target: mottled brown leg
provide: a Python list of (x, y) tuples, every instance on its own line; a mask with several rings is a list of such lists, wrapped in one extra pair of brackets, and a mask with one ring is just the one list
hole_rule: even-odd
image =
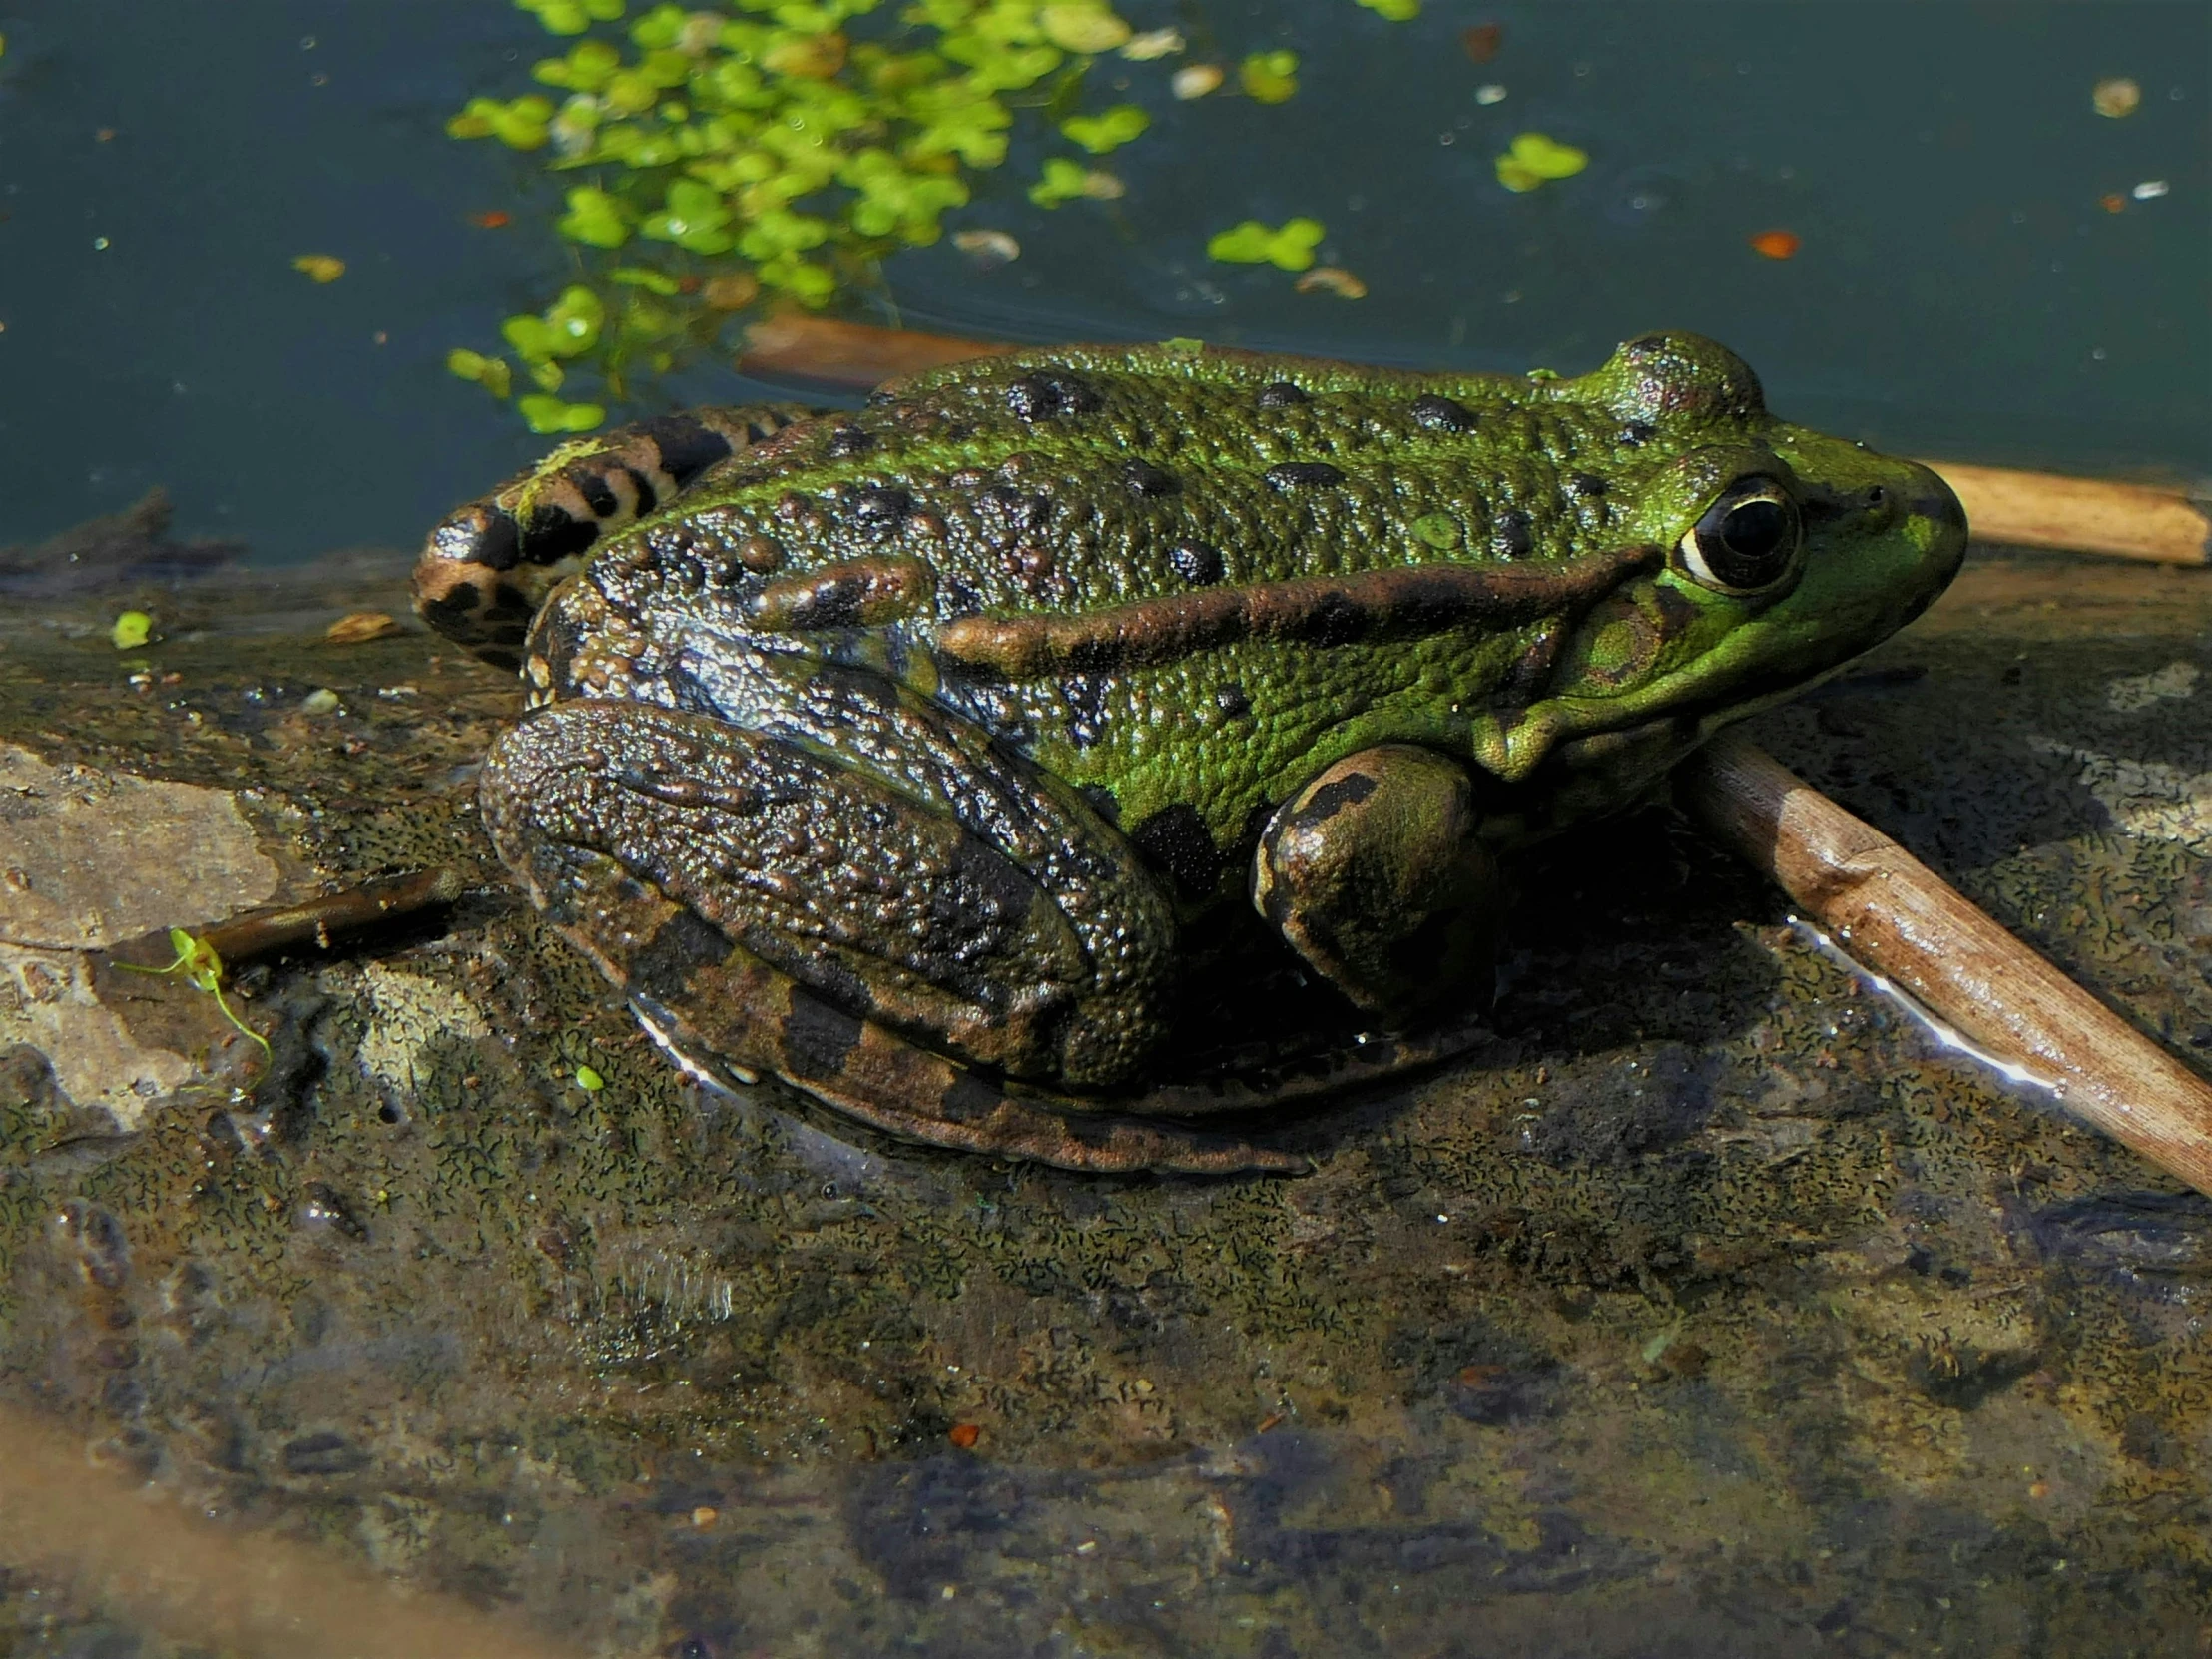
[(610, 856), (547, 845), (533, 859), (527, 878), (555, 924), (629, 994), (642, 1020), (693, 1067), (724, 1082), (745, 1084), (772, 1073), (837, 1112), (904, 1140), (1092, 1173), (1304, 1173), (1311, 1165), (1296, 1155), (1257, 1148), (1237, 1138), (1103, 1112), (1056, 1109), (832, 1005), (740, 947), (688, 909), (641, 883)]
[(1252, 900), (1298, 953), (1362, 1010), (1392, 1029), (1413, 1025), (1478, 991), (1489, 972), (1497, 941), (1501, 894), (1494, 858), (1477, 838), (1478, 820), (1465, 768), (1448, 758), (1410, 745), (1382, 745), (1348, 757), (1329, 768), (1275, 813), (1255, 853)]
[(649, 514), (666, 509), (718, 462), (763, 441), (814, 411), (784, 403), (702, 408), (643, 421), (567, 443), (485, 496), (458, 507), (431, 531), (413, 574), (414, 608), (432, 628), (494, 666), (515, 670), (530, 620), (552, 587), (576, 568), (590, 548)]

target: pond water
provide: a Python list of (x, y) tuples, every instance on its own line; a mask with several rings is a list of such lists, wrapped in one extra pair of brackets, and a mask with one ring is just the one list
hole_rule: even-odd
[[(1183, 338), (1399, 365), (1578, 373), (1647, 328), (1698, 329), (1738, 348), (1789, 417), (1898, 452), (2203, 488), (2212, 471), (2212, 13), (2193, 3), (1448, 5), (1142, 3), (1037, 6), (920, 0), (908, 24), (802, 4), (715, 13), (785, 28), (794, 138), (729, 194), (804, 173), (810, 121), (864, 150), (887, 103), (826, 104), (948, 29), (1007, 82), (1004, 160), (936, 57), (894, 72), (957, 154), (874, 186), (893, 221), (937, 189), (941, 238), (871, 242), (839, 187), (784, 205), (824, 219), (823, 243), (728, 253), (711, 204), (658, 220), (626, 171), (549, 165), (590, 139), (531, 65), (597, 40), (720, 61), (718, 23), (595, 0), (228, 0), (210, 7), (0, 0), (0, 1654), (1073, 1655), (2203, 1655), (2212, 1617), (2212, 1202), (1933, 1043), (1793, 927), (1786, 902), (1657, 805), (1540, 848), (1520, 872), (1492, 1030), (1468, 1063), (1294, 1121), (1275, 1141), (1317, 1165), (1300, 1179), (1102, 1178), (903, 1145), (765, 1091), (693, 1087), (507, 883), (476, 820), (478, 764), (521, 692), (406, 618), (405, 569), (428, 524), (557, 441), (528, 427), (593, 402), (614, 422), (693, 402), (857, 395), (739, 372), (744, 330), (812, 280), (835, 287), (832, 315), (988, 340)], [(1758, 721), (1758, 738), (2201, 1070), (2212, 1024), (2212, 581), (2184, 571), (1977, 548), (1948, 596), (1862, 667)], [(395, 928), (231, 965), (219, 1001), (163, 965), (168, 932), (429, 866), (453, 871), (459, 899)], [(637, 95), (643, 124), (704, 121), (677, 76)], [(588, 50), (557, 73), (624, 97)]]
[[(1406, 365), (1580, 372), (1628, 335), (1659, 326), (1709, 331), (1751, 360), (1790, 417), (1906, 452), (2093, 474), (2199, 479), (2212, 469), (2205, 13), (2195, 4), (1637, 4), (1428, 9), (1397, 25), (1343, 0), (1131, 10), (1136, 28), (1182, 27), (1193, 49), (1152, 62), (1101, 59), (1084, 106), (1134, 100), (1155, 125), (1098, 163), (1123, 181), (1120, 200), (1036, 208), (1025, 195), (1048, 155), (1086, 156), (1023, 109), (1003, 166), (974, 174), (974, 200), (944, 224), (1012, 235), (1020, 258), (987, 272), (945, 240), (891, 257), (868, 307), (920, 327), (1039, 342), (1181, 336)], [(444, 369), (452, 347), (498, 350), (501, 318), (552, 303), (576, 260), (551, 229), (565, 184), (534, 154), (447, 138), (444, 124), (470, 97), (530, 94), (529, 64), (565, 44), (499, 0), (232, 0), (216, 12), (149, 11), (126, 0), (56, 0), (7, 13), (0, 83), (0, 541), (28, 542), (166, 487), (184, 533), (242, 541), (265, 563), (360, 545), (411, 547), (434, 517), (543, 450), (512, 413)], [(1367, 283), (1366, 299), (1296, 292), (1290, 273), (1209, 262), (1206, 238), (1247, 218), (1275, 226), (1301, 215), (1325, 226), (1321, 258)], [(1584, 150), (1586, 171), (1518, 196), (1499, 187), (1493, 159), (1526, 131)], [(707, 359), (638, 393), (636, 410), (763, 392)], [(1246, 54), (1295, 51), (1297, 95), (1274, 106), (1231, 94)], [(1227, 90), (1179, 102), (1168, 79), (1195, 61), (1229, 66)], [(2091, 88), (2106, 76), (2133, 79), (2140, 105), (2118, 120), (2095, 113)], [(319, 285), (291, 266), (313, 253), (344, 260), (345, 276)], [(1776, 230), (1801, 239), (1787, 261), (1756, 254), (1749, 239)], [(1496, 55), (1475, 63), (1459, 38), (1496, 25)]]

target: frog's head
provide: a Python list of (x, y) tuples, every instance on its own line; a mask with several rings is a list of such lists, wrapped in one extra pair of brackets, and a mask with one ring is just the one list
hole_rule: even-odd
[(1531, 711), (1525, 766), (1552, 742), (1659, 727), (1675, 753), (1725, 723), (1780, 700), (1886, 639), (1936, 600), (1958, 570), (1967, 534), (1963, 512), (1951, 490), (1931, 469), (1773, 418), (1751, 369), (1728, 350), (1695, 335), (1654, 334), (1628, 342), (1592, 374), (1552, 384), (1559, 402), (1581, 405), (1586, 429), (1622, 435), (1608, 495), (1617, 536), (1661, 549), (1664, 560), (1590, 609), (1564, 647), (1543, 700)]

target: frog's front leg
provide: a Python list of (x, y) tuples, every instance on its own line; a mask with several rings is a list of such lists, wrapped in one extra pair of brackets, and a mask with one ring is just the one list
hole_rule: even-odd
[(1330, 767), (1282, 806), (1270, 820), (1254, 858), (1252, 901), (1302, 957), (1360, 1008), (1393, 1029), (1415, 1024), (1454, 997), (1464, 998), (1487, 979), (1496, 946), (1503, 897), (1494, 858), (1477, 838), (1478, 822), (1467, 772), (1455, 760), (1418, 747), (1392, 744), (1356, 753)]
[(754, 725), (628, 702), (560, 701), (529, 716), (495, 746), (482, 786), (486, 828), (537, 903), (687, 1053), (779, 1075), (830, 1105), (908, 1137), (1084, 1168), (1217, 1170), (1297, 1165), (1230, 1140), (1101, 1114), (1056, 1112), (1006, 1077), (1051, 1089), (1107, 1087), (1130, 1078), (1162, 1032), (1176, 955), (1171, 905), (1128, 846), (1078, 796), (995, 749), (968, 724), (874, 675), (823, 669), (782, 682)]

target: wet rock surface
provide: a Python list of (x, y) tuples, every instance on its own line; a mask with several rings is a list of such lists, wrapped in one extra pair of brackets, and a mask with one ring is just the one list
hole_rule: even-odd
[[(460, 867), (469, 891), (442, 921), (242, 968), (231, 1004), (272, 1043), (268, 1060), (189, 983), (128, 973), (52, 929), (17, 938), (0, 903), (0, 1363), (9, 1396), (159, 1496), (529, 1617), (583, 1651), (613, 1654), (1886, 1654), (1902, 1651), (2199, 1654), (2211, 1607), (2211, 1204), (1933, 1043), (1790, 928), (1783, 900), (1655, 805), (1524, 864), (1490, 1053), (1403, 1089), (1297, 1118), (1279, 1137), (1319, 1162), (1305, 1180), (1105, 1181), (909, 1148), (810, 1114), (777, 1094), (709, 1099), (679, 1082), (599, 981), (501, 882), (473, 820), (474, 760), (520, 701), (511, 685), (411, 630), (345, 647), (320, 638), (341, 612), (404, 609), (390, 570), (44, 603), (0, 619), (0, 826), (94, 798), (133, 832), (72, 838), (66, 925), (115, 893), (164, 895), (131, 926), (201, 925), (270, 884), (286, 900), (433, 863)], [(1758, 725), (1777, 757), (1889, 831), (2145, 1029), (2202, 1064), (2212, 1037), (2212, 693), (2201, 691), (2212, 577), (2068, 561), (1977, 559), (1938, 609), (1857, 671)], [(0, 1644), (124, 1641), (93, 1584), (49, 1568), (0, 1575)], [(190, 807), (244, 842), (210, 875), (164, 852)], [(105, 629), (125, 601), (155, 612), (157, 644), (118, 654)]]

